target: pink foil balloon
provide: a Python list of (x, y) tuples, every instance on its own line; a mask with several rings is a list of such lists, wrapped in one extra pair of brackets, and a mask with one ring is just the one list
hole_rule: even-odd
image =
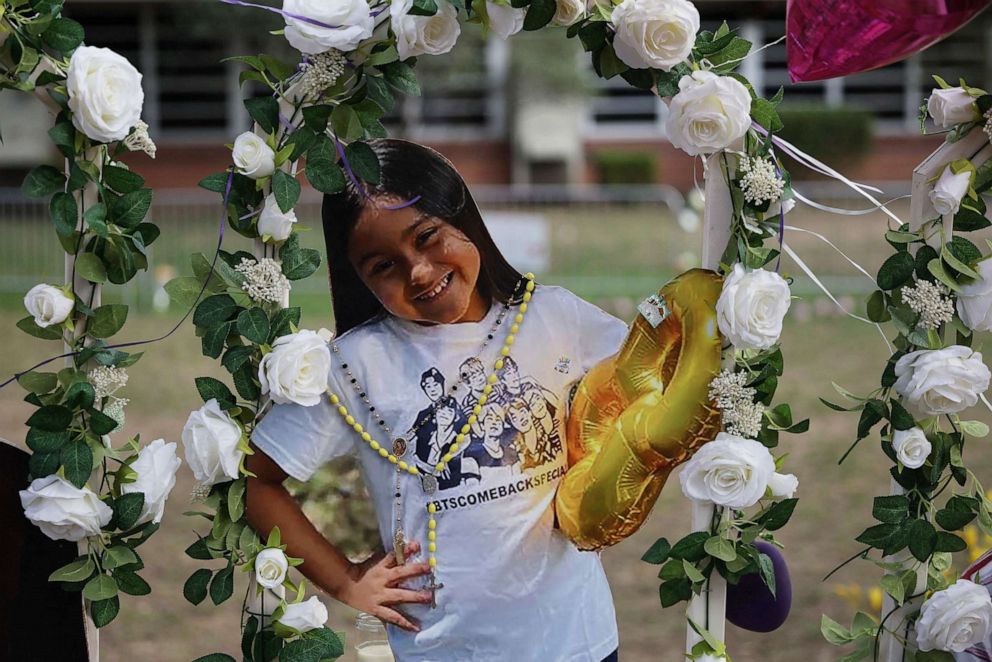
[(822, 80), (870, 70), (895, 62), (932, 45), (964, 25), (992, 2), (992, 0), (787, 0), (787, 36), (788, 68), (793, 82)]

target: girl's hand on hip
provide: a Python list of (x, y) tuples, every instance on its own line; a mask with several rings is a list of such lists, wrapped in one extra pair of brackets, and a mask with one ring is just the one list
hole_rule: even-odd
[[(350, 581), (339, 597), (341, 601), (356, 609), (370, 614), (410, 632), (419, 632), (418, 625), (400, 612), (395, 606), (407, 603), (431, 604), (431, 591), (420, 591), (403, 588), (401, 584), (409, 578), (430, 574), (430, 566), (426, 563), (408, 563), (398, 566), (394, 554), (379, 552), (365, 561), (352, 565), (349, 571)], [(407, 557), (420, 552), (421, 546), (417, 541), (409, 541), (406, 547)]]

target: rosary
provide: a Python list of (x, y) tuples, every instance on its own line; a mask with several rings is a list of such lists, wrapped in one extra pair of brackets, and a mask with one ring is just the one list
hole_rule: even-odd
[[(461, 428), (444, 454), (434, 466), (421, 470), (414, 461), (408, 462), (403, 459), (407, 454), (417, 431), (432, 420), (438, 408), (446, 398), (440, 397), (433, 402), (426, 415), (416, 423), (407, 434), (395, 437), (388, 448), (379, 443), (351, 414), (337, 394), (329, 393), (329, 399), (348, 425), (381, 457), (396, 466), (395, 501), (396, 522), (393, 538), (393, 553), (398, 565), (404, 564), (406, 559), (406, 538), (402, 526), (402, 504), (401, 477), (405, 474), (419, 478), (421, 489), (428, 498), (438, 491), (438, 478), (458, 454), (468, 446), (468, 435), (492, 392), (522, 323), (535, 286), (533, 273), (527, 273), (507, 301), (479, 349), (479, 355), (494, 338), (496, 330), (502, 323), (522, 283), (525, 290), (517, 312), (506, 336), (498, 358), (493, 362), (493, 370), (488, 376), (484, 388), (467, 421)], [(427, 545), (430, 580), (428, 587), (432, 594), (431, 608), (437, 608), (436, 592), (445, 586), (437, 581), (437, 506), (429, 500), (427, 505), (428, 519)], [(371, 402), (366, 389), (361, 386), (346, 361), (339, 363), (357, 395), (368, 409), (387, 438), (392, 436), (392, 431)], [(448, 397), (452, 396), (469, 375), (463, 371), (458, 381), (451, 386)], [(334, 354), (340, 358), (340, 348), (332, 340), (331, 347)]]

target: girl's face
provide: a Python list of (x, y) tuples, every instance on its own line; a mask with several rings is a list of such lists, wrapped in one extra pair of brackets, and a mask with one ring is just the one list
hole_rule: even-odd
[(394, 210), (381, 208), (377, 202), (388, 200), (387, 204), (394, 203), (393, 199), (382, 198), (368, 202), (350, 235), (348, 255), (360, 278), (390, 313), (400, 318), (427, 324), (479, 321), (485, 316), (489, 304), (476, 288), (481, 264), (479, 251), (466, 235), (445, 221), (426, 214), (411, 206)]

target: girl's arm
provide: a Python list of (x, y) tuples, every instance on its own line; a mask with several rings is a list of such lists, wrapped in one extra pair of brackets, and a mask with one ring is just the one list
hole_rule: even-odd
[[(429, 566), (425, 563), (397, 565), (392, 554), (380, 553), (361, 563), (352, 563), (316, 529), (283, 485), (288, 475), (268, 456), (252, 444), (253, 454), (247, 460), (248, 470), (258, 477), (247, 477), (246, 515), (250, 523), (264, 541), (274, 526), (279, 526), (282, 542), (287, 545), (286, 554), (305, 560), (298, 568), (309, 580), (334, 598), (358, 610), (367, 612), (407, 630), (418, 631), (417, 626), (393, 607), (405, 603), (430, 603), (431, 592), (404, 589), (400, 585), (403, 581), (416, 576), (429, 574)], [(416, 541), (407, 545), (408, 554), (416, 554), (421, 548)]]

